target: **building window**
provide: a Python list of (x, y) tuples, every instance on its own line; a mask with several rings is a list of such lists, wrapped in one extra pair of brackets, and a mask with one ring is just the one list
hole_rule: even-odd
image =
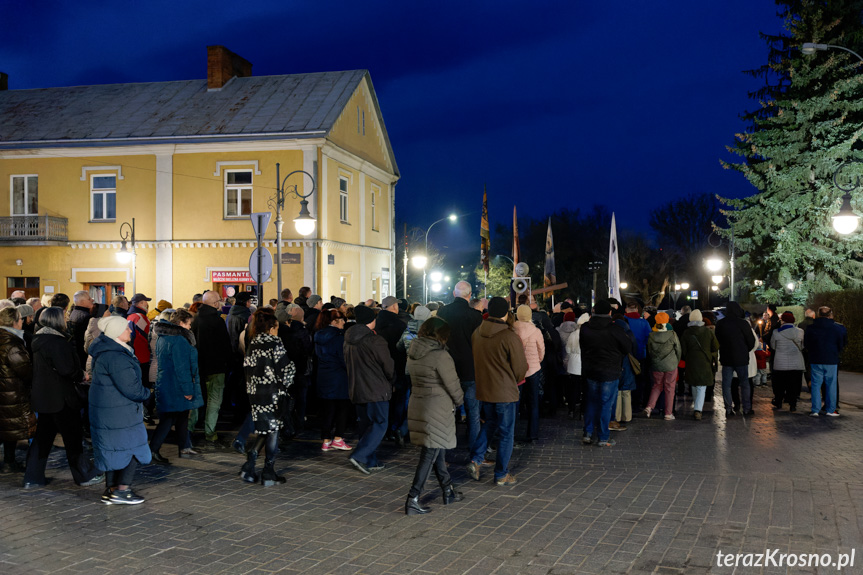
[(13, 175), (11, 178), (11, 212), (12, 216), (38, 215), (38, 177), (35, 175)]
[(237, 218), (249, 216), (252, 212), (252, 170), (226, 170), (225, 175), (225, 218)]
[(91, 221), (112, 221), (116, 219), (116, 187), (117, 175), (91, 175), (91, 195), (92, 199), (91, 206)]
[(378, 231), (377, 221), (376, 206), (376, 198), (379, 191), (372, 187), (371, 196), (371, 229), (374, 231)]
[(350, 280), (350, 275), (340, 275), (339, 282), (339, 296), (346, 301), (349, 301), (348, 294), (348, 284)]
[(341, 177), (339, 181), (340, 195), (339, 193), (340, 209), (340, 219), (341, 223), (349, 223), (348, 216), (348, 182), (347, 178)]

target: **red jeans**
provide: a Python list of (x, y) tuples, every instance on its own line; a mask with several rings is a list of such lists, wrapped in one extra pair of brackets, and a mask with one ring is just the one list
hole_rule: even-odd
[(653, 383), (648, 404), (651, 409), (655, 408), (659, 395), (663, 390), (665, 393), (665, 415), (670, 415), (673, 411), (675, 392), (677, 377), (677, 367), (673, 371), (667, 372), (663, 372), (651, 371), (651, 378)]

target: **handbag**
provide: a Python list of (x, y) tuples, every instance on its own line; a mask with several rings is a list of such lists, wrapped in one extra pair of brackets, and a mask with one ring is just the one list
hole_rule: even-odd
[(635, 375), (640, 375), (642, 370), (640, 362), (629, 352), (628, 357), (632, 370)]

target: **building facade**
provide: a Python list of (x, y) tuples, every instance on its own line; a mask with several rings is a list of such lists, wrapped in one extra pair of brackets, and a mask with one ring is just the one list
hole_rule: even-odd
[[(255, 291), (248, 260), (256, 245), (250, 213), (274, 211), (278, 162), (282, 177), (299, 170), (285, 181), (286, 187), (310, 195), (308, 208), (317, 221), (314, 233), (300, 237), (291, 222), (300, 212), (300, 200), (288, 194), (283, 211), (282, 285), (295, 291), (305, 284), (325, 298), (334, 295), (353, 302), (395, 294), (394, 199), (399, 174), (370, 77), (366, 70), (262, 77), (252, 77), (250, 63), (220, 46), (208, 47), (208, 80), (88, 86), (34, 90), (0, 90), (0, 182), (8, 183), (9, 201), (0, 205), (0, 271), (6, 283), (6, 295), (19, 288), (31, 296), (88, 289), (97, 302), (109, 301), (112, 294), (139, 292), (180, 305), (204, 290), (215, 289), (228, 296), (239, 290)], [(122, 264), (116, 255), (134, 220), (135, 259)], [(263, 301), (278, 297), (275, 268), (263, 288)], [(271, 221), (263, 242), (276, 260), (275, 227)]]

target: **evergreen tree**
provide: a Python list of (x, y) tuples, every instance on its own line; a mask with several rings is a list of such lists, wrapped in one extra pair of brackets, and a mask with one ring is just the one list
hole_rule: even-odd
[[(863, 145), (859, 142), (863, 129), (863, 63), (849, 53), (837, 49), (805, 56), (799, 49), (806, 42), (839, 45), (858, 52), (863, 48), (863, 0), (813, 0), (777, 1), (785, 30), (778, 35), (761, 34), (769, 46), (768, 64), (747, 73), (766, 82), (762, 88), (750, 94), (760, 107), (741, 116), (748, 126), (729, 150), (743, 159), (739, 163), (723, 162), (723, 167), (741, 172), (759, 192), (745, 199), (721, 199), (730, 209), (724, 210), (730, 227), (717, 230), (728, 239), (733, 229), (739, 276), (750, 290), (753, 279), (764, 283), (753, 290), (760, 301), (804, 301), (809, 293), (861, 285), (863, 234), (859, 231), (850, 236), (840, 236), (832, 229), (831, 216), (838, 213), (842, 194), (833, 184), (832, 175), (844, 161), (863, 158)], [(854, 164), (845, 174), (863, 174), (862, 164)], [(855, 195), (851, 206), (861, 207), (860, 190)], [(796, 287), (791, 294), (784, 286), (793, 282)]]

